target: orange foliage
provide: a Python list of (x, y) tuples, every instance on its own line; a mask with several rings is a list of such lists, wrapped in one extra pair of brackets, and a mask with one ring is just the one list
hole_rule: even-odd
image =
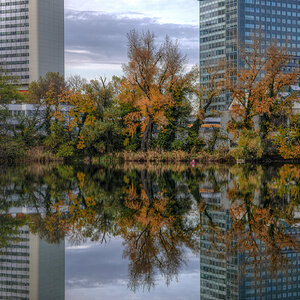
[[(232, 94), (233, 102), (231, 106), (231, 111), (234, 119), (228, 125), (228, 131), (236, 132), (242, 128), (253, 129), (253, 117), (257, 116), (288, 115), (292, 108), (292, 103), (296, 100), (296, 95), (292, 93), (288, 96), (283, 96), (283, 94), (290, 85), (295, 84), (299, 75), (298, 69), (286, 74), (283, 70), (288, 64), (291, 58), (285, 49), (280, 49), (275, 46), (271, 46), (264, 52), (262, 44), (259, 39), (255, 39), (250, 49), (245, 50), (241, 50), (241, 57), (244, 65), (241, 69), (234, 66), (228, 68), (226, 74), (226, 85), (228, 89)], [(266, 126), (260, 130), (269, 131), (272, 129), (268, 121), (264, 121)]]
[[(83, 94), (79, 92), (68, 91), (64, 91), (60, 96), (57, 103), (55, 103), (55, 107), (54, 117), (60, 122), (64, 124), (65, 130), (71, 132), (76, 128), (78, 132), (78, 140), (77, 149), (85, 149), (85, 142), (84, 137), (81, 133), (81, 128), (84, 126), (93, 126), (96, 120), (95, 113), (96, 108), (96, 104), (94, 100), (87, 94)], [(51, 99), (51, 92), (49, 93), (48, 103), (54, 103)], [(66, 105), (64, 107), (60, 105)]]

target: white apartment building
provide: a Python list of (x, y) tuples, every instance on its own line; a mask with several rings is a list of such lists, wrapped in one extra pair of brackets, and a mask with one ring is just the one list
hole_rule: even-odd
[(25, 89), (28, 84), (49, 72), (58, 72), (64, 76), (64, 0), (0, 0), (0, 63), (3, 70), (10, 76), (16, 77), (19, 84)]

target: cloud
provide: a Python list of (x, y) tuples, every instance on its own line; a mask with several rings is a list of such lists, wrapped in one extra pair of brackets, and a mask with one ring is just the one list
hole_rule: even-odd
[(121, 64), (127, 62), (127, 43), (126, 34), (132, 29), (136, 29), (140, 32), (150, 30), (157, 36), (157, 42), (162, 42), (166, 34), (172, 39), (178, 39), (182, 52), (186, 54), (191, 64), (197, 63), (198, 57), (198, 30), (197, 26), (182, 24), (162, 24), (155, 18), (136, 16), (132, 12), (130, 15), (119, 15), (101, 12), (87, 11), (65, 10), (65, 22), (66, 30), (65, 35), (66, 65), (67, 73), (73, 73), (72, 71), (77, 70), (88, 69), (101, 72), (102, 66), (104, 70), (109, 70), (110, 65), (112, 71), (121, 71)]
[(149, 1), (141, 0), (121, 0), (115, 1), (93, 0), (86, 1), (78, 0), (65, 0), (65, 5), (67, 9), (72, 9), (84, 11), (104, 11), (108, 13), (116, 13), (124, 15), (128, 15), (139, 14), (139, 15), (152, 18), (153, 17), (158, 18), (160, 23), (166, 23), (187, 24), (198, 25), (198, 9), (199, 5), (197, 0), (147, 0)]

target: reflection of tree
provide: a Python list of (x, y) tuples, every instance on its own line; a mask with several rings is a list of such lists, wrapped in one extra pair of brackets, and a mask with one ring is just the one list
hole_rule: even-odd
[(20, 228), (26, 224), (26, 218), (22, 217), (13, 217), (9, 215), (5, 214), (0, 214), (0, 252), (1, 254), (1, 249), (6, 247), (16, 242), (18, 242), (18, 237)]
[[(26, 217), (22, 216), (18, 216), (14, 217), (9, 214), (9, 209), (19, 202), (18, 200), (13, 201), (12, 197), (15, 186), (9, 185), (5, 179), (2, 172), (0, 176), (0, 253), (2, 248), (4, 248), (13, 243), (18, 241), (18, 236), (20, 228), (26, 224)], [(12, 173), (7, 174), (12, 176)]]
[(170, 191), (156, 187), (156, 193), (153, 192), (154, 183), (148, 171), (142, 169), (141, 174), (141, 184), (139, 194), (134, 186), (129, 187), (125, 194), (124, 203), (129, 210), (129, 214), (122, 218), (120, 222), (120, 227), (121, 233), (125, 241), (125, 245), (124, 256), (130, 258), (130, 287), (135, 291), (140, 285), (149, 289), (154, 286), (156, 272), (159, 271), (162, 276), (166, 279), (167, 284), (177, 275), (184, 262), (184, 250), (183, 245), (190, 247), (195, 251), (199, 244), (192, 242), (197, 226), (195, 223), (193, 228), (183, 223), (183, 214), (180, 210), (180, 203), (176, 203), (176, 196), (171, 200), (167, 195)]
[[(284, 166), (279, 169), (262, 167), (234, 166), (229, 170), (225, 167), (200, 166), (196, 168), (154, 168), (147, 169), (131, 166), (126, 170), (103, 167), (83, 166), (58, 166), (39, 168), (9, 168), (0, 175), (0, 226), (0, 247), (6, 245), (16, 236), (19, 228), (27, 223), (31, 231), (50, 242), (58, 242), (67, 236), (76, 244), (88, 239), (102, 243), (108, 241), (111, 236), (121, 235), (124, 240), (124, 256), (130, 258), (130, 286), (134, 291), (140, 286), (150, 288), (154, 286), (156, 274), (162, 274), (168, 283), (175, 277), (185, 262), (185, 252), (187, 248), (198, 254), (200, 250), (200, 238), (210, 243), (211, 247), (218, 250), (213, 253), (222, 253), (223, 258), (242, 252), (251, 264), (255, 263), (259, 267), (261, 262), (258, 258), (264, 257), (271, 268), (279, 268), (284, 262), (281, 255), (284, 248), (298, 246), (295, 236), (290, 235), (288, 227), (295, 225), (294, 215), (299, 205), (299, 168), (295, 166)], [(29, 206), (36, 212), (30, 216), (13, 218), (7, 214), (11, 206)], [(228, 223), (221, 221), (228, 216)], [(224, 197), (226, 189), (228, 200)]]
[[(246, 259), (260, 269), (262, 258), (269, 263), (265, 268), (274, 271), (282, 267), (286, 262), (283, 256), (283, 250), (289, 248), (298, 249), (298, 242), (296, 237), (289, 234), (288, 228), (297, 223), (294, 217), (294, 213), (297, 208), (295, 204), (295, 200), (296, 193), (293, 192), (289, 194), (292, 198), (287, 204), (284, 200), (286, 193), (282, 191), (283, 186), (278, 186), (278, 182), (286, 184), (286, 176), (291, 174), (291, 170), (283, 172), (288, 166), (285, 166), (279, 170), (278, 175), (274, 178), (275, 186), (269, 178), (269, 182), (263, 181), (266, 177), (261, 167), (252, 169), (236, 166), (232, 170), (234, 178), (233, 188), (228, 188), (228, 195), (231, 200), (234, 201), (230, 211), (232, 219), (232, 227), (227, 236), (228, 245), (232, 250), (236, 250), (247, 253)], [(278, 195), (282, 200), (282, 206), (278, 201)], [(290, 190), (294, 190), (293, 186)]]

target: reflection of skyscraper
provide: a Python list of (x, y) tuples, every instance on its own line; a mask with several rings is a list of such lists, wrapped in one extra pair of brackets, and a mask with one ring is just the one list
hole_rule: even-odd
[[(209, 230), (211, 220), (217, 226), (226, 232), (231, 224), (229, 212), (221, 196), (221, 193), (215, 193), (213, 189), (207, 185), (201, 191), (201, 195), (207, 206), (207, 217), (205, 218), (204, 225), (206, 230), (206, 234), (202, 235), (200, 243), (201, 247), (201, 272), (201, 300), (233, 299), (238, 299), (238, 268), (237, 257), (227, 257), (225, 242), (215, 237), (213, 232)], [(209, 217), (212, 218), (210, 221)]]
[[(250, 254), (238, 252), (235, 255), (226, 253), (225, 243), (220, 239), (216, 240), (212, 231), (209, 222), (212, 221), (225, 232), (231, 227), (231, 220), (229, 210), (229, 201), (226, 200), (225, 193), (215, 193), (211, 186), (206, 185), (201, 191), (202, 197), (206, 204), (206, 214), (204, 224), (207, 230), (201, 237), (201, 300), (225, 300), (229, 299), (244, 300), (267, 299), (285, 299), (296, 300), (300, 299), (300, 254), (291, 249), (287, 248), (282, 251), (282, 256), (288, 260), (283, 270), (271, 273), (272, 266), (264, 254), (265, 250), (264, 246), (260, 244), (262, 256), (256, 258), (259, 263), (255, 265), (251, 259), (244, 259)], [(300, 227), (296, 228), (288, 228), (288, 233), (300, 239)], [(215, 245), (211, 244), (216, 241)]]
[(28, 299), (33, 300), (37, 299), (48, 300), (64, 300), (65, 276), (65, 251), (64, 242), (57, 244), (49, 244), (29, 232), (27, 227), (23, 227), (18, 238), (18, 242), (4, 249), (0, 250), (0, 299)]
[[(284, 268), (279, 271), (272, 274), (269, 267), (270, 263), (264, 256), (261, 256), (259, 260), (261, 263), (256, 266), (256, 269), (250, 262), (245, 266), (245, 270), (242, 274), (239, 284), (239, 299), (247, 300), (256, 299), (270, 299), (274, 300), (285, 299), (296, 300), (300, 299), (300, 254), (289, 248), (285, 248), (282, 252), (282, 256), (286, 261)], [(288, 229), (288, 233), (292, 235), (297, 235), (298, 239), (300, 236), (300, 228)]]

